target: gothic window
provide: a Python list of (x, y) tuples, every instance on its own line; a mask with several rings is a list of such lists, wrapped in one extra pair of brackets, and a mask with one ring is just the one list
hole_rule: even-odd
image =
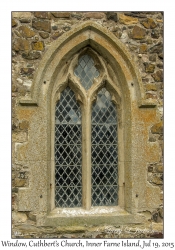
[(98, 93), (96, 102), (93, 106), (92, 111), (92, 158), (92, 206), (107, 205), (117, 205), (117, 118), (115, 105), (111, 101), (111, 97), (108, 91), (104, 88)]
[(82, 169), (81, 130), (81, 115), (80, 108), (75, 99), (75, 96), (73, 92), (70, 88), (67, 88), (62, 92), (60, 101), (56, 104), (55, 121), (55, 203), (56, 207), (81, 207), (82, 193)]
[[(88, 154), (91, 154), (91, 161), (90, 166), (87, 165), (83, 166), (82, 159), (84, 154), (83, 149), (82, 134), (87, 124), (82, 123), (81, 110), (80, 106), (76, 100), (75, 94), (70, 87), (66, 87), (61, 93), (61, 99), (56, 103), (55, 114), (55, 207), (82, 207), (83, 194), (82, 190), (84, 185), (82, 175), (82, 169), (90, 169), (91, 177), (90, 186), (88, 187), (91, 191), (90, 202), (91, 206), (116, 206), (118, 203), (118, 172), (117, 167), (118, 163), (117, 142), (117, 112), (115, 104), (111, 101), (111, 96), (108, 90), (104, 86), (97, 91), (96, 100), (93, 104), (91, 100), (91, 113), (88, 119), (91, 120), (90, 127), (91, 135), (89, 134), (91, 141), (91, 145)], [(74, 70), (74, 74), (86, 91), (86, 95), (94, 83), (94, 78), (97, 78), (101, 74), (95, 66), (93, 58), (90, 55), (86, 54), (81, 56), (78, 62), (78, 66)], [(87, 111), (85, 106), (84, 108), (85, 112)]]

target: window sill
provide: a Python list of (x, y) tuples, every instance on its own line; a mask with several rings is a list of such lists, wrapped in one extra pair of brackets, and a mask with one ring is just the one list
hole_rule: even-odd
[(105, 207), (93, 207), (89, 210), (85, 210), (81, 208), (62, 208), (64, 209), (57, 208), (53, 210), (50, 214), (46, 216), (45, 222), (45, 226), (73, 226), (71, 225), (77, 226), (82, 225), (80, 226), (101, 225), (122, 225), (130, 223), (131, 224), (136, 223), (138, 224), (143, 222), (144, 218), (142, 215), (136, 214), (131, 214), (127, 212), (119, 207), (107, 207), (103, 206)]

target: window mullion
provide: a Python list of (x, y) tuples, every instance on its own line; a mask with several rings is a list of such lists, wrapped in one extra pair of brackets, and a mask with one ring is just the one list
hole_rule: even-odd
[(90, 102), (89, 98), (86, 102), (86, 103), (83, 108), (82, 115), (82, 190), (83, 194), (82, 196), (83, 204), (83, 208), (87, 210), (89, 210), (91, 207), (91, 135), (91, 111)]

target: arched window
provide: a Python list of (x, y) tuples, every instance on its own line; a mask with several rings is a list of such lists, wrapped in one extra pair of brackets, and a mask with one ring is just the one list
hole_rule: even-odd
[(80, 107), (77, 103), (73, 92), (70, 88), (66, 88), (61, 95), (60, 101), (56, 103), (55, 118), (55, 207), (81, 207), (82, 201), (82, 168), (81, 131), (81, 114)]
[[(104, 87), (99, 89), (95, 103), (91, 102), (90, 116), (88, 118), (92, 122), (89, 124), (83, 124), (81, 127), (81, 109), (75, 98), (74, 92), (68, 87), (67, 87), (62, 91), (60, 100), (56, 103), (55, 120), (55, 207), (82, 207), (82, 190), (85, 185), (83, 182), (82, 173), (82, 158), (84, 154), (82, 145), (82, 138), (81, 133), (84, 133), (85, 127), (90, 125), (89, 131), (92, 131), (88, 138), (91, 138), (91, 146), (86, 154), (91, 154), (91, 161), (90, 165), (84, 165), (83, 168), (91, 173), (90, 179), (91, 177), (90, 185), (85, 190), (90, 189), (91, 197), (87, 196), (90, 201), (91, 206), (116, 206), (118, 203), (118, 183), (117, 166), (118, 162), (117, 155), (117, 113), (115, 104), (111, 100), (111, 96), (108, 90)], [(74, 74), (86, 91), (86, 96), (88, 95), (88, 91), (94, 83), (94, 78), (96, 78), (100, 75), (98, 69), (95, 67), (93, 58), (89, 54), (85, 54), (79, 58), (78, 65), (74, 70)], [(86, 107), (84, 107), (85, 112), (87, 112)]]
[(111, 101), (111, 97), (109, 92), (104, 88), (99, 91), (97, 96), (97, 100), (93, 106), (92, 111), (92, 165), (92, 206), (107, 205), (117, 205), (117, 184), (118, 186), (117, 171), (117, 118), (116, 107)]

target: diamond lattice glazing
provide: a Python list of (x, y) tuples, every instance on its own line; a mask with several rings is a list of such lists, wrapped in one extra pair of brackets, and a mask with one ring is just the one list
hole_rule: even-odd
[(92, 153), (91, 157), (92, 161), (92, 206), (112, 206), (117, 205), (118, 170), (117, 165), (118, 161), (117, 144), (117, 116), (116, 109), (115, 105), (111, 101), (111, 97), (109, 92), (104, 88), (97, 94), (97, 100), (92, 109)]
[(66, 88), (61, 95), (60, 101), (56, 104), (55, 117), (55, 203), (56, 207), (81, 207), (82, 203), (82, 170), (81, 163), (82, 165), (81, 140), (81, 111), (79, 106), (76, 101), (75, 96), (73, 92), (70, 88)]
[(90, 88), (92, 86), (94, 78), (99, 76), (99, 72), (98, 71), (94, 65), (94, 62), (92, 58), (88, 55), (85, 55), (80, 58), (79, 63), (77, 67), (78, 68), (75, 68), (74, 74), (79, 77), (82, 85), (86, 90)]

